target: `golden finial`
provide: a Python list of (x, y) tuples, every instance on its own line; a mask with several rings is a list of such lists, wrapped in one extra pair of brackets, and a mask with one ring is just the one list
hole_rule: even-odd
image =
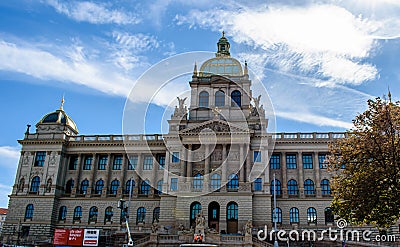
[(248, 75), (248, 71), (247, 62), (245, 59), (244, 75)]
[(225, 33), (225, 31), (222, 31), (222, 37), (224, 37)]
[(63, 94), (60, 107), (60, 110), (63, 110), (63, 106), (65, 101), (64, 98), (64, 94)]
[(197, 64), (195, 61), (194, 67), (193, 76), (197, 76)]

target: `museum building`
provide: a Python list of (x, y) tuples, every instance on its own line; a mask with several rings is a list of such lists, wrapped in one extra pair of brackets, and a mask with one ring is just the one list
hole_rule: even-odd
[[(169, 121), (169, 132), (164, 134), (94, 135), (81, 135), (75, 123), (63, 108), (63, 101), (59, 110), (46, 114), (36, 125), (36, 132), (31, 132), (28, 127), (23, 139), (18, 141), (22, 147), (15, 180), (9, 203), (9, 209), (2, 236), (4, 243), (29, 242), (51, 241), (55, 228), (100, 228), (102, 236), (110, 237), (124, 230), (122, 223), (128, 214), (130, 230), (135, 238), (144, 237), (154, 231), (155, 224), (157, 234), (172, 235), (193, 231), (198, 214), (204, 217), (206, 230), (217, 235), (240, 235), (248, 221), (255, 227), (272, 226), (274, 221), (282, 228), (311, 227), (321, 228), (330, 226), (335, 222), (330, 207), (331, 199), (330, 181), (331, 175), (327, 170), (325, 159), (329, 142), (344, 137), (344, 133), (267, 133), (269, 120), (259, 98), (252, 95), (252, 84), (246, 64), (242, 65), (238, 60), (230, 56), (230, 43), (223, 34), (218, 42), (216, 56), (204, 62), (199, 69), (195, 66), (190, 84), (190, 97), (187, 107), (184, 99), (178, 98), (178, 103)], [(128, 210), (116, 208), (120, 199), (126, 201), (130, 201)], [(276, 196), (276, 214), (273, 218), (274, 192)]]

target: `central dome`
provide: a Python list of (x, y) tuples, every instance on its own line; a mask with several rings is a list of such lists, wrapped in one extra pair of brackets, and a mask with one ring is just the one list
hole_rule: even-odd
[(200, 68), (200, 72), (204, 74), (211, 74), (229, 76), (242, 76), (243, 72), (242, 67), (239, 61), (233, 58), (229, 57), (215, 57), (204, 62)]

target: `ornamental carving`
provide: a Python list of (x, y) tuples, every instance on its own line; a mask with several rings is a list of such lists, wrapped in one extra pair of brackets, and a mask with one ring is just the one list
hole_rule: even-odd
[(234, 161), (239, 161), (239, 152), (237, 151), (231, 151), (229, 154), (231, 160)]
[(222, 151), (220, 150), (216, 150), (212, 153), (211, 158), (211, 160), (214, 161), (221, 161), (222, 159)]

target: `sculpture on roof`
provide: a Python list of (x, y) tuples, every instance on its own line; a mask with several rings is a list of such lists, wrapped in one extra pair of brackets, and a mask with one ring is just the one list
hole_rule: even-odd
[(184, 104), (184, 103), (187, 98), (188, 97), (182, 98), (177, 97), (178, 102), (178, 106), (175, 106), (175, 110), (173, 116), (174, 117), (180, 117), (184, 116), (187, 112), (187, 108)]

